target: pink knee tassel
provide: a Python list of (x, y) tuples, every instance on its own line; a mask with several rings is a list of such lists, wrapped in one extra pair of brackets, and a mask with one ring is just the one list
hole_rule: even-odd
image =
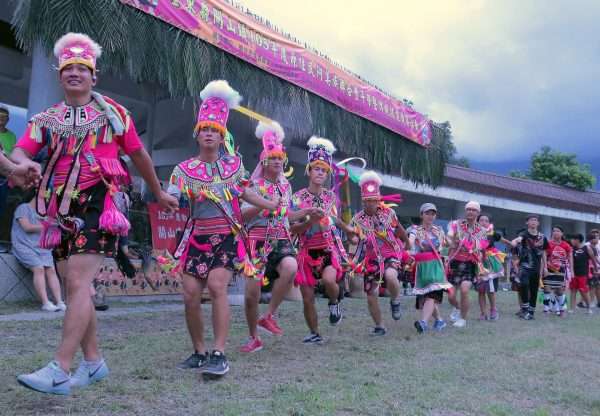
[(112, 234), (122, 236), (127, 236), (128, 233), (131, 226), (127, 218), (116, 207), (112, 198), (110, 191), (106, 193), (104, 204), (104, 209), (99, 220), (99, 228)]

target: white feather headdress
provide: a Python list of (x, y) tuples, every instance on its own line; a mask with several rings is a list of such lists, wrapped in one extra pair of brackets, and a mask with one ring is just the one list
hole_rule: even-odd
[(205, 87), (200, 93), (200, 98), (203, 100), (213, 97), (219, 98), (223, 100), (226, 104), (229, 109), (234, 109), (238, 107), (241, 102), (243, 97), (235, 90), (232, 88), (226, 80), (215, 80), (208, 83)]
[(374, 171), (370, 170), (363, 173), (362, 173), (359, 179), (359, 186), (361, 186), (366, 183), (369, 182), (373, 182), (377, 183), (378, 186), (381, 186), (383, 182), (379, 175)]
[(275, 121), (271, 121), (270, 123), (260, 121), (256, 127), (255, 134), (258, 139), (262, 139), (265, 134), (270, 131), (275, 135), (280, 143), (282, 142), (285, 137), (285, 133), (283, 129), (279, 123)]

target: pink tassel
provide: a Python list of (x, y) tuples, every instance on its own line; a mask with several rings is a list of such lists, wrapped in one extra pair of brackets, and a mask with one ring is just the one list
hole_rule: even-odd
[(57, 195), (53, 191), (47, 210), (46, 215), (50, 218), (56, 218), (56, 217), (58, 210), (58, 204), (57, 199), (58, 199)]
[(42, 231), (40, 237), (39, 244), (41, 248), (46, 249), (52, 249), (56, 247), (60, 244), (61, 240), (61, 232), (57, 224), (53, 224), (48, 221), (42, 221)]
[(247, 256), (247, 252), (242, 240), (240, 239), (238, 239), (237, 244), (237, 256), (240, 261), (243, 261)]
[(130, 223), (124, 215), (116, 207), (112, 198), (110, 190), (106, 194), (104, 204), (104, 209), (99, 220), (99, 228), (112, 234), (122, 236), (127, 236), (131, 226)]

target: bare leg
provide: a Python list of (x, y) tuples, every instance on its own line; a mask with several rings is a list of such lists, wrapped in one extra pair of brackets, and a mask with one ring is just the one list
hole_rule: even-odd
[(487, 307), (486, 302), (486, 294), (484, 293), (478, 292), (478, 298), (480, 309), (480, 310), (481, 315), (486, 315), (486, 311)]
[(589, 294), (588, 292), (580, 291), (582, 299), (583, 299), (585, 305), (589, 308), (591, 304), (590, 303), (590, 299)]
[(95, 311), (89, 293), (90, 286), (97, 272), (104, 260), (103, 256), (94, 254), (79, 254), (71, 256), (68, 260), (66, 280), (69, 306), (64, 317), (62, 338), (61, 343), (56, 353), (55, 358), (65, 372), (69, 372), (73, 358), (79, 346), (83, 346), (87, 356), (86, 359), (94, 360), (99, 358), (95, 328)]
[(450, 290), (448, 293), (448, 302), (456, 309), (460, 309), (460, 307), (459, 303), (457, 299), (457, 293), (459, 289), (459, 286), (454, 286), (454, 290)]
[(274, 282), (271, 299), (267, 308), (266, 314), (270, 315), (274, 314), (291, 288), (298, 269), (297, 262), (294, 257), (289, 256), (282, 259), (277, 268), (279, 276)]
[(490, 292), (489, 294), (488, 292), (488, 297), (490, 305), (490, 311), (495, 310), (496, 310), (496, 292)]
[(432, 313), (432, 317), (436, 320), (441, 320), (441, 314), (439, 310), (439, 306), (434, 300), (434, 308)]
[(227, 292), (228, 285), (233, 275), (233, 272), (224, 268), (218, 268), (210, 271), (208, 278), (208, 289), (211, 296), (212, 304), (212, 319), (215, 343), (214, 348), (219, 351), (224, 352), (230, 323), (230, 310)]
[(367, 297), (368, 307), (370, 314), (374, 322), (377, 327), (382, 327), (382, 316), (381, 311), (379, 305), (378, 295), (379, 289), (379, 285), (374, 284), (370, 292), (367, 293)]
[(60, 284), (58, 278), (54, 269), (54, 267), (46, 267), (45, 270), (46, 279), (51, 292), (56, 302), (58, 303), (62, 302), (62, 294)]
[(570, 310), (574, 310), (576, 307), (576, 302), (577, 304), (576, 298), (577, 294), (577, 290), (571, 290), (570, 293), (570, 301), (569, 308)]
[(246, 279), (245, 292), (245, 297), (244, 306), (246, 318), (250, 336), (254, 338), (257, 336), (257, 327), (259, 307), (259, 303), (261, 291), (261, 282), (250, 278)]
[(386, 283), (386, 287), (390, 295), (391, 301), (397, 301), (399, 297), (400, 293), (400, 283), (398, 279), (398, 273), (396, 269), (392, 268), (387, 268), (385, 271), (384, 278)]
[(325, 291), (329, 299), (330, 303), (337, 303), (339, 294), (339, 287), (336, 280), (336, 276), (337, 272), (332, 266), (328, 266), (323, 270), (322, 275), (322, 281), (325, 287)]
[(421, 315), (421, 320), (427, 323), (428, 323), (433, 314), (437, 309), (434, 299), (430, 298), (425, 298), (424, 302), (422, 306)]
[(312, 333), (318, 333), (318, 318), (315, 305), (315, 301), (314, 288), (310, 286), (300, 286), (300, 288), (303, 300), (303, 307), (304, 315), (307, 325)]
[(460, 286), (461, 298), (460, 306), (462, 319), (466, 319), (468, 314), (469, 308), (469, 290), (471, 289), (472, 283), (468, 281), (463, 281)]
[(201, 301), (203, 289), (206, 285), (206, 281), (198, 279), (191, 275), (183, 273), (183, 292), (185, 315), (186, 323), (192, 342), (194, 350), (201, 354), (205, 353), (205, 349), (203, 335), (204, 330), (201, 307)]
[(33, 274), (33, 282), (35, 291), (44, 306), (48, 301), (45, 276), (43, 267), (33, 267), (31, 270)]

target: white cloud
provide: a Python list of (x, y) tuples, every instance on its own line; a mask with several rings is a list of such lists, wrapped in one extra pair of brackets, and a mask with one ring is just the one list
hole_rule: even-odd
[(244, 5), (384, 89), (414, 101), (416, 108), (435, 120), (451, 122), (459, 152), (473, 159), (496, 160), (525, 159), (533, 151), (545, 144), (582, 155), (590, 149), (600, 150), (597, 133), (600, 129), (600, 118), (596, 115), (600, 94), (597, 84), (600, 71), (600, 43), (596, 29), (600, 16), (600, 2), (590, 0), (556, 1), (530, 0), (526, 2), (511, 0), (500, 1), (466, 0), (425, 1), (339, 0), (294, 2), (289, 0), (243, 0)]

